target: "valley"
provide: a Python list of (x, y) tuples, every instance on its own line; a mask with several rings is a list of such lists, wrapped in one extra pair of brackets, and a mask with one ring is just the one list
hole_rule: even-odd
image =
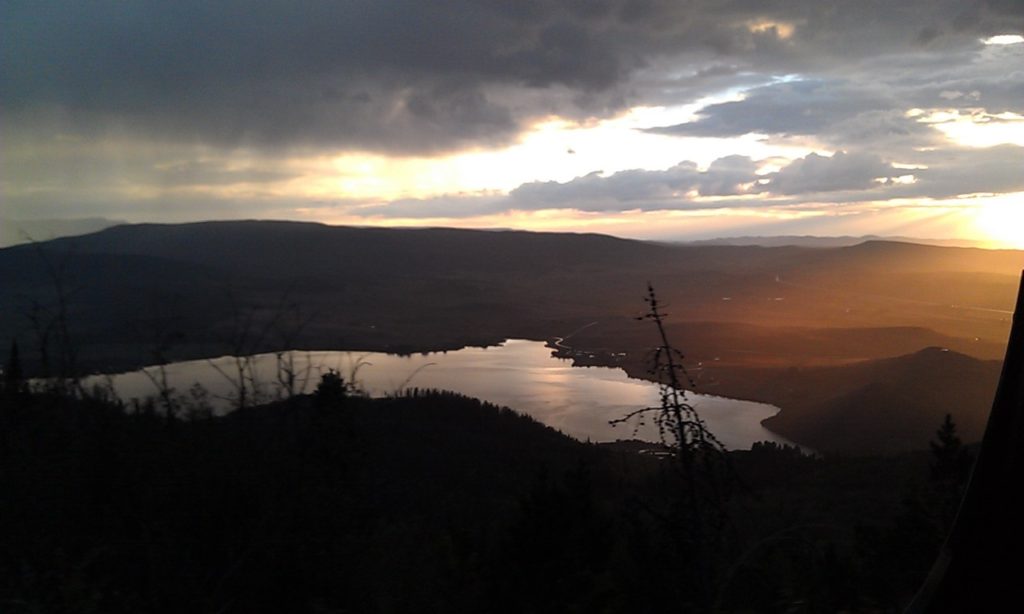
[[(158, 362), (299, 348), (313, 350), (346, 349), (404, 354), (493, 345), (511, 337), (545, 341), (567, 336), (561, 352), (578, 363), (620, 367), (633, 377), (648, 377), (648, 349), (654, 345), (654, 330), (634, 317), (643, 311), (642, 297), (649, 281), (667, 307), (667, 330), (672, 344), (683, 351), (697, 392), (771, 403), (783, 411), (765, 425), (799, 443), (821, 450), (884, 452), (921, 448), (945, 413), (952, 413), (970, 441), (980, 436), (1003, 352), (1024, 252), (881, 242), (826, 248), (646, 243), (598, 235), (438, 229), (393, 230), (254, 221), (116, 226), (97, 233), (0, 250), (0, 342), (18, 341), (29, 369), (54, 373), (60, 364), (82, 373), (119, 371)], [(67, 324), (67, 338), (53, 332), (61, 320)]]

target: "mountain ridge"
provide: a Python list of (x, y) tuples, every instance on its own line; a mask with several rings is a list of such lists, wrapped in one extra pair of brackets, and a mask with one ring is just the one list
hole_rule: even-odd
[[(906, 389), (918, 390), (948, 410), (952, 405), (928, 390), (947, 390), (950, 399), (959, 397), (935, 377), (951, 369), (910, 369), (898, 362), (866, 375), (852, 360), (882, 360), (920, 345), (945, 344), (980, 359), (1000, 359), (1024, 253), (875, 242), (833, 249), (743, 246), (670, 246), (593, 234), (334, 227), (315, 223), (250, 221), (116, 226), (93, 234), (0, 250), (0, 342), (19, 340), (28, 368), (40, 368), (43, 333), (57, 320), (61, 287), (78, 369), (116, 371), (150, 363), (161, 334), (175, 341), (160, 352), (168, 361), (293, 349), (341, 349), (409, 353), (497, 343), (508, 338), (548, 340), (581, 332), (569, 343), (587, 353), (583, 363), (630, 367), (632, 373), (644, 373), (649, 324), (636, 321), (648, 281), (666, 307), (666, 325), (679, 347), (737, 396), (783, 406), (783, 414), (768, 426), (811, 446), (821, 435), (803, 427), (811, 405), (824, 415), (849, 413), (837, 395), (857, 395), (885, 406), (885, 387), (851, 388), (892, 381), (885, 369), (907, 379)], [(989, 370), (964, 364), (977, 380), (987, 382)], [(911, 403), (906, 414), (926, 416), (932, 430), (932, 415)], [(800, 400), (791, 390), (806, 388), (814, 401)], [(921, 434), (906, 432), (904, 442), (919, 441)], [(834, 386), (831, 396), (821, 390), (821, 381)], [(743, 387), (743, 376), (758, 385)], [(950, 356), (933, 359), (946, 366)]]

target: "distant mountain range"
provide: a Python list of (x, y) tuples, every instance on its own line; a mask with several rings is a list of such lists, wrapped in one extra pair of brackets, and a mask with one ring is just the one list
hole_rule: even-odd
[(817, 248), (824, 248), (847, 247), (871, 241), (881, 241), (952, 247), (980, 247), (979, 242), (962, 239), (934, 239), (898, 236), (882, 236), (874, 235), (829, 237), (809, 236), (791, 236), (753, 236), (727, 237), (693, 241), (681, 240), (677, 243), (692, 245), (719, 245), (772, 247), (787, 246), (793, 246)]
[(47, 220), (23, 220), (0, 218), (0, 248), (36, 241), (45, 241), (57, 238), (81, 235), (95, 232), (126, 222), (104, 218), (96, 217), (59, 220), (55, 219)]
[[(979, 247), (979, 242), (962, 239), (934, 239), (910, 237), (873, 235), (832, 237), (787, 235), (783, 236), (751, 236), (727, 237), (699, 240), (686, 240), (670, 241), (669, 244), (753, 246), (771, 247), (790, 246), (827, 248), (852, 246), (869, 241), (888, 241), (952, 247)], [(97, 217), (92, 218), (32, 220), (0, 219), (0, 248), (36, 241), (43, 241), (92, 233), (114, 226), (127, 224), (123, 221)], [(510, 231), (510, 229), (499, 229), (496, 231)]]

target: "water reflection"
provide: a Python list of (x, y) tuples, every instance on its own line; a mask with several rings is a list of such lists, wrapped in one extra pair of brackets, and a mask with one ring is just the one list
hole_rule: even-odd
[[(568, 360), (554, 358), (542, 342), (510, 340), (500, 346), (409, 356), (338, 351), (294, 352), (301, 392), (314, 389), (321, 373), (333, 368), (347, 378), (355, 372), (358, 384), (372, 396), (392, 394), (409, 387), (447, 389), (519, 410), (575, 438), (602, 441), (633, 438), (633, 427), (608, 425), (610, 421), (640, 407), (658, 405), (658, 387), (651, 383), (628, 378), (622, 370), (602, 367), (573, 368)], [(745, 449), (756, 441), (790, 442), (762, 427), (760, 421), (776, 413), (778, 408), (764, 404), (690, 393), (689, 398), (714, 434), (730, 449)], [(167, 366), (169, 381), (178, 393), (185, 393), (196, 382), (208, 390), (222, 412), (228, 410), (234, 388), (222, 373), (233, 373), (233, 358), (224, 358), (177, 363)], [(113, 387), (123, 399), (144, 398), (156, 393), (151, 379), (140, 371), (113, 376)], [(274, 354), (254, 356), (255, 379), (261, 386), (258, 392), (266, 399), (275, 395), (276, 370)], [(638, 430), (635, 437), (655, 442), (658, 436), (653, 424)]]

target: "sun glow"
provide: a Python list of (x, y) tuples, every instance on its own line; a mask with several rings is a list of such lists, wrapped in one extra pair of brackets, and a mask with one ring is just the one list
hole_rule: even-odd
[(1024, 36), (1013, 34), (1006, 34), (1004, 35), (998, 35), (990, 37), (986, 39), (982, 39), (982, 43), (986, 45), (1011, 45), (1024, 43)]
[(997, 247), (1017, 249), (1024, 249), (1024, 193), (1015, 193), (986, 200), (977, 207), (974, 217), (974, 226), (988, 241), (992, 247)]
[(751, 21), (746, 24), (750, 32), (761, 34), (759, 33), (773, 32), (779, 38), (784, 40), (791, 37), (795, 29), (795, 24), (786, 22), (781, 22), (765, 20)]
[(908, 116), (917, 117), (919, 122), (931, 125), (943, 133), (953, 142), (972, 147), (989, 147), (1001, 144), (1014, 144), (1024, 146), (1024, 116), (1010, 112), (991, 114), (982, 111), (964, 112), (957, 110), (936, 110), (926, 115), (917, 108), (908, 112)]
[(663, 170), (684, 161), (692, 161), (704, 169), (715, 159), (734, 154), (746, 155), (755, 159), (776, 158), (786, 161), (809, 153), (810, 149), (802, 146), (771, 144), (754, 135), (735, 138), (703, 138), (671, 136), (648, 132), (647, 128), (685, 123), (704, 105), (721, 100), (716, 98), (674, 107), (635, 107), (611, 119), (589, 122), (575, 122), (553, 116), (539, 120), (514, 144), (498, 149), (475, 149), (437, 157), (391, 156), (359, 152), (349, 152), (292, 161), (303, 172), (288, 186), (306, 197), (355, 199), (375, 202), (411, 198), (427, 198), (448, 195), (506, 192), (530, 181), (565, 181), (597, 171), (609, 174), (630, 169)]

